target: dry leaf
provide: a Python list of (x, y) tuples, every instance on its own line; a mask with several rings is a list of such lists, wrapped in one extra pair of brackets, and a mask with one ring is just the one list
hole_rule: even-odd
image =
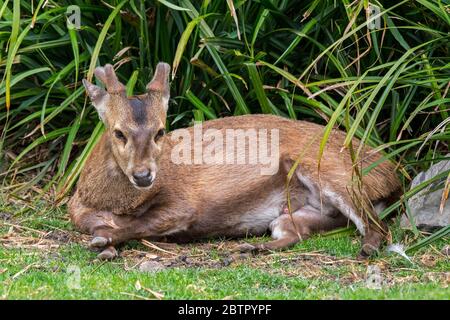
[(437, 261), (436, 257), (432, 255), (423, 255), (420, 260), (423, 265), (429, 267), (434, 267), (436, 265)]

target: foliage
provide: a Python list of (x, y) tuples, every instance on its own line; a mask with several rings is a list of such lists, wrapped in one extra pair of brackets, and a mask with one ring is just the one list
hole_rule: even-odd
[[(0, 0), (0, 70), (2, 77), (0, 88), (0, 115), (2, 130), (0, 145), (5, 190), (11, 195), (37, 184), (45, 186), (41, 192), (55, 191), (62, 195), (73, 186), (85, 160), (103, 129), (93, 108), (88, 102), (81, 84), (83, 76), (91, 80), (95, 66), (113, 62), (129, 93), (143, 91), (158, 61), (168, 61), (173, 67), (168, 129), (189, 125), (193, 119), (199, 120), (250, 113), (272, 113), (287, 117), (313, 121), (327, 125), (323, 142), (324, 147), (329, 129), (336, 126), (348, 132), (345, 147), (350, 147), (351, 138), (355, 136), (384, 153), (385, 157), (397, 163), (406, 188), (411, 177), (448, 153), (450, 64), (449, 57), (449, 5), (447, 0), (391, 1), (280, 0), (236, 1), (147, 0), (77, 1), (38, 1)], [(67, 27), (67, 13), (70, 5), (77, 5), (81, 13), (81, 25), (79, 29)], [(385, 211), (386, 215), (402, 205), (411, 193)], [(369, 13), (376, 5), (380, 12)]]

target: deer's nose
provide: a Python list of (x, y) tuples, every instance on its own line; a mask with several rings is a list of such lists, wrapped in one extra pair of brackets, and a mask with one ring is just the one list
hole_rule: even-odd
[(146, 170), (142, 170), (135, 172), (132, 174), (134, 182), (140, 187), (146, 187), (150, 186), (153, 181), (152, 180), (151, 172), (149, 170), (145, 169)]

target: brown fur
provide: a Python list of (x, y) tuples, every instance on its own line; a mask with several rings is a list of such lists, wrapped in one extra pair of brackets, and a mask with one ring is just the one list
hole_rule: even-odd
[[(362, 199), (362, 203), (378, 203), (390, 197), (400, 186), (393, 164), (386, 162), (381, 163), (364, 177), (361, 189), (355, 187), (352, 163), (348, 149), (342, 150), (345, 134), (335, 129), (330, 136), (318, 172), (318, 158), (319, 146), (323, 133), (323, 126), (305, 121), (295, 121), (271, 115), (251, 115), (223, 118), (203, 123), (203, 130), (214, 128), (223, 131), (227, 129), (279, 129), (280, 145), (280, 165), (277, 175), (260, 175), (261, 164), (208, 165), (204, 164), (188, 165), (176, 165), (169, 159), (176, 142), (171, 139), (172, 133), (166, 135), (156, 142), (152, 139), (165, 122), (165, 109), (164, 102), (168, 70), (166, 66), (148, 87), (155, 90), (142, 98), (147, 104), (146, 120), (139, 126), (134, 120), (128, 98), (123, 95), (112, 93), (106, 112), (107, 129), (89, 157), (83, 170), (75, 193), (69, 203), (69, 211), (73, 222), (80, 230), (93, 236), (107, 239), (106, 245), (101, 241), (92, 244), (111, 251), (110, 247), (129, 240), (147, 237), (169, 237), (178, 241), (218, 236), (241, 237), (250, 234), (261, 235), (261, 226), (252, 227), (252, 223), (242, 223), (242, 214), (250, 212), (277, 191), (284, 192), (287, 172), (294, 162), (301, 156), (297, 172), (311, 182), (321, 195), (321, 209), (333, 212), (324, 217), (317, 211), (310, 217), (287, 219), (289, 215), (278, 218), (288, 235), (283, 240), (264, 246), (255, 249), (278, 249), (299, 241), (299, 233), (306, 237), (316, 232), (324, 231), (348, 224), (348, 217), (342, 217), (340, 204), (336, 200), (321, 194), (321, 190), (330, 190), (363, 218), (366, 237), (364, 244), (377, 248), (382, 237), (376, 225), (381, 225), (375, 215), (368, 219), (366, 210), (361, 211), (352, 194)], [(147, 166), (152, 163), (151, 170), (156, 171), (156, 178), (150, 189), (137, 189), (130, 181), (131, 171), (140, 166)], [(300, 180), (293, 178), (291, 188), (294, 210), (305, 210), (302, 195), (309, 190)], [(361, 156), (363, 168), (379, 158), (379, 154), (371, 154), (371, 148), (365, 148)], [(118, 127), (131, 138), (125, 151), (113, 134)], [(353, 143), (356, 148), (359, 142), (355, 139)], [(92, 99), (92, 86), (89, 90)]]

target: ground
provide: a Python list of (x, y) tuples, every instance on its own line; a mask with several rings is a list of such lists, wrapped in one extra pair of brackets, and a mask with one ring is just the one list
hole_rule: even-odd
[[(95, 253), (87, 249), (88, 237), (75, 231), (69, 221), (64, 206), (53, 208), (46, 202), (30, 202), (19, 200), (0, 204), (0, 299), (7, 299), (344, 299), (450, 299), (450, 257), (441, 251), (448, 243), (448, 238), (418, 251), (410, 256), (411, 262), (399, 255), (383, 251), (376, 257), (367, 261), (359, 261), (355, 258), (360, 247), (360, 237), (350, 230), (337, 236), (317, 236), (298, 244), (289, 250), (254, 256), (232, 254), (231, 249), (239, 243), (261, 241), (269, 238), (254, 238), (232, 241), (221, 239), (184, 245), (166, 244), (134, 241), (121, 248), (119, 258), (111, 262), (98, 261)], [(409, 243), (416, 240), (411, 232), (399, 229), (397, 221), (392, 221), (391, 226), (394, 241)]]

